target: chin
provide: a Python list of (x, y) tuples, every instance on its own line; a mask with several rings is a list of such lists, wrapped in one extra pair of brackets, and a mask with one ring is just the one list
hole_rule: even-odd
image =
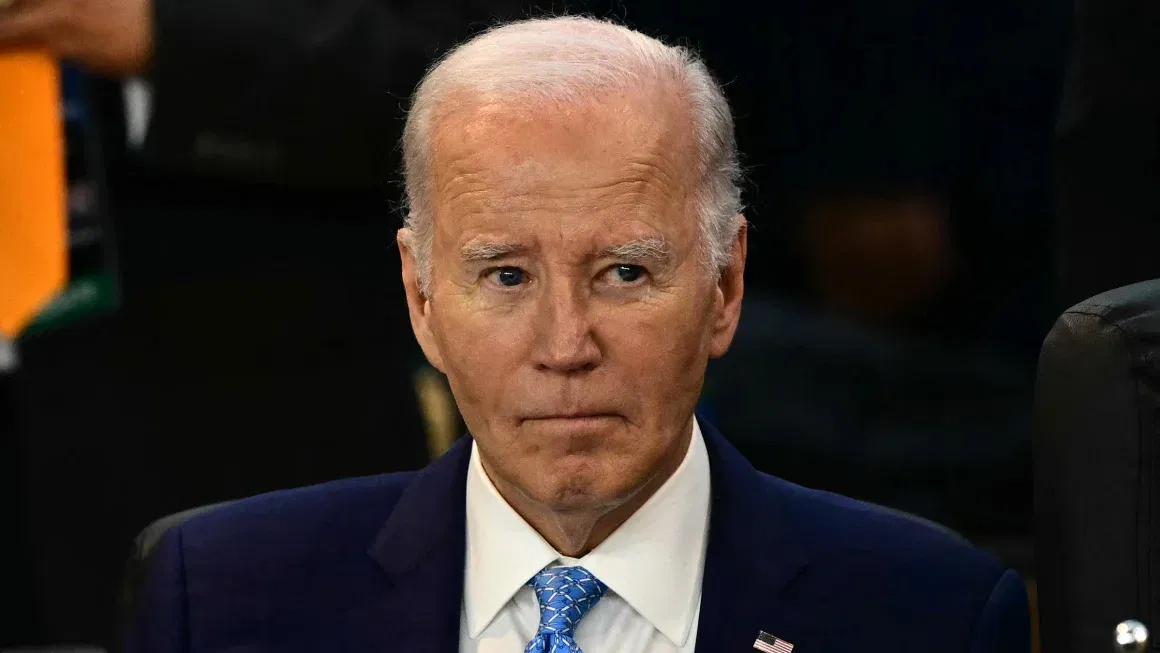
[(569, 455), (544, 468), (550, 470), (551, 476), (545, 479), (544, 491), (539, 499), (554, 510), (569, 511), (598, 509), (618, 505), (632, 496), (641, 484), (624, 482), (632, 477), (626, 471), (599, 459), (598, 455)]
[(541, 503), (556, 513), (564, 513), (596, 510), (608, 504), (608, 500), (591, 491), (589, 488), (573, 486), (555, 487)]

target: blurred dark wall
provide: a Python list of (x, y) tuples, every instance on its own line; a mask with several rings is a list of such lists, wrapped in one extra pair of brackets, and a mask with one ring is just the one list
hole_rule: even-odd
[(1077, 3), (1077, 42), (1060, 128), (1057, 156), (1061, 218), (1060, 243), (1061, 309), (1108, 290), (1144, 280), (1160, 278), (1160, 66), (1160, 4), (1143, 0), (1084, 0)]

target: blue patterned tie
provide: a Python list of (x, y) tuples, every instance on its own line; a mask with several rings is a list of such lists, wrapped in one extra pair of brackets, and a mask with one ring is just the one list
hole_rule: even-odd
[(575, 628), (588, 611), (602, 598), (606, 590), (606, 586), (585, 569), (577, 566), (545, 569), (532, 578), (528, 583), (534, 590), (541, 607), (541, 618), (538, 632), (525, 649), (525, 653), (583, 653), (574, 639)]

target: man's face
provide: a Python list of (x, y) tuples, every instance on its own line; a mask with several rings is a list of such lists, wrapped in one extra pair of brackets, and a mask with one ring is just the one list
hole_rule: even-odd
[(435, 214), (430, 297), (420, 295), (412, 253), (404, 251), (404, 274), (413, 326), (429, 360), (445, 374), (490, 476), (536, 503), (556, 510), (613, 509), (646, 485), (686, 444), (708, 357), (722, 355), (730, 344), (739, 313), (745, 233), (735, 241), (733, 264), (720, 281), (704, 266), (692, 194), (696, 189), (695, 152), (687, 114), (654, 92), (596, 98), (589, 107), (528, 110), (510, 106), (481, 105), (457, 111), (439, 121), (433, 141), (435, 160), (431, 199)]

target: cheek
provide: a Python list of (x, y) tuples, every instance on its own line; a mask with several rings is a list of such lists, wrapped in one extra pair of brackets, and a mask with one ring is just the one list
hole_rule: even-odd
[(617, 362), (631, 369), (633, 373), (622, 377), (638, 386), (636, 390), (659, 401), (665, 401), (667, 395), (697, 387), (707, 354), (707, 326), (703, 321), (694, 318), (704, 310), (690, 303), (682, 302), (671, 307), (609, 314), (604, 321), (605, 341)]
[(438, 341), (453, 391), (461, 403), (493, 405), (505, 392), (505, 380), (517, 378), (516, 372), (525, 359), (534, 333), (527, 318), (514, 311), (478, 311), (462, 303), (451, 301), (438, 308), (433, 316), (433, 333)]

